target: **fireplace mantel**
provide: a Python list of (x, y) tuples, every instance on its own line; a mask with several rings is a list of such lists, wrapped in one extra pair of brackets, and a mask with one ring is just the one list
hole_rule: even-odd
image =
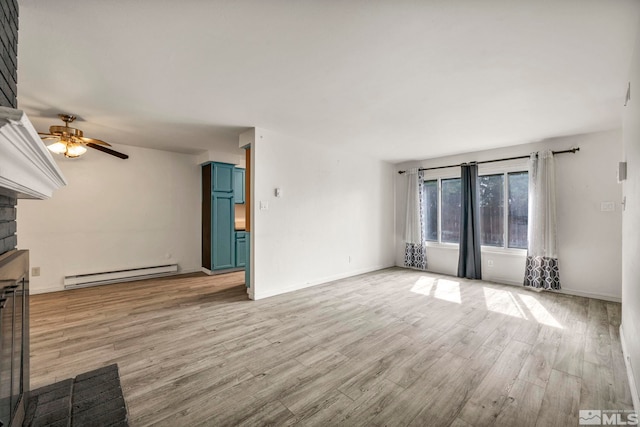
[(12, 192), (17, 198), (40, 199), (46, 199), (51, 197), (54, 190), (59, 189), (67, 183), (59, 168), (28, 118), (22, 110), (4, 107), (0, 107), (0, 191), (11, 194)]

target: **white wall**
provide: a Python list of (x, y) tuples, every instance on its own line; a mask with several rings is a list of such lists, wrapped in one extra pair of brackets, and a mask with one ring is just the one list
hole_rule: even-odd
[(627, 163), (628, 178), (623, 185), (623, 194), (626, 199), (626, 208), (623, 214), (623, 238), (622, 245), (623, 249), (622, 272), (622, 329), (624, 341), (626, 345), (626, 355), (633, 372), (633, 378), (630, 382), (636, 386), (635, 402), (636, 410), (640, 410), (637, 392), (640, 387), (640, 263), (637, 258), (640, 253), (640, 100), (640, 32), (638, 32), (634, 52), (631, 63), (632, 67), (629, 78), (632, 90), (632, 98), (624, 110), (623, 123), (623, 135), (624, 159)]
[[(568, 137), (556, 138), (540, 142), (443, 158), (398, 164), (397, 171), (417, 166), (429, 167), (456, 164), (466, 161), (477, 161), (525, 155), (547, 147), (557, 151), (578, 146), (581, 150), (575, 154), (564, 154), (556, 157), (558, 239), (558, 249), (561, 283), (564, 292), (618, 301), (621, 297), (621, 187), (617, 182), (616, 169), (622, 155), (621, 131), (610, 131)], [(483, 279), (510, 284), (522, 284), (526, 252), (517, 253), (483, 250)], [(404, 236), (404, 226), (406, 211), (406, 176), (398, 175), (396, 179), (396, 265), (403, 266)], [(432, 271), (455, 275), (457, 271), (458, 248), (429, 247), (427, 251), (428, 266)], [(615, 212), (600, 212), (601, 201), (616, 201)], [(488, 267), (488, 260), (493, 260), (493, 267)]]
[(31, 292), (36, 293), (63, 290), (63, 276), (170, 263), (178, 263), (182, 271), (194, 271), (200, 269), (200, 170), (195, 156), (135, 147), (125, 146), (114, 148), (129, 154), (130, 158), (124, 161), (92, 149), (81, 159), (72, 160), (55, 157), (68, 181), (68, 186), (56, 191), (52, 199), (41, 201), (19, 200), (17, 223), (18, 246), (22, 249), (30, 249), (30, 266), (41, 268), (41, 276), (31, 278)]
[[(308, 144), (258, 128), (252, 150), (253, 203), (251, 236), (253, 255), (252, 270), (253, 298), (258, 299), (394, 265), (394, 237), (393, 233), (394, 197), (393, 193), (394, 169), (391, 164), (371, 159), (364, 155)], [(282, 188), (282, 197), (277, 199), (273, 193), (276, 187)], [(268, 202), (268, 210), (260, 210), (260, 202)]]

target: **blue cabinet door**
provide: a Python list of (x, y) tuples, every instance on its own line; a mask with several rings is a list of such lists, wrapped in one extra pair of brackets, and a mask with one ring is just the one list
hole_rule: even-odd
[(246, 232), (245, 237), (246, 250), (245, 251), (245, 284), (247, 288), (251, 288), (250, 273), (250, 232)]
[(236, 233), (236, 244), (235, 248), (236, 254), (236, 267), (245, 267), (246, 263), (246, 259), (247, 241), (243, 232), (240, 237), (240, 233)]
[(235, 204), (245, 204), (245, 169), (235, 168), (234, 171), (234, 186)]
[(222, 163), (212, 163), (212, 192), (234, 192), (233, 180), (234, 182), (234, 165)]
[(212, 214), (212, 235), (211, 239), (212, 245), (211, 255), (212, 259), (212, 270), (215, 270), (235, 267), (235, 243), (234, 220), (234, 201), (233, 192), (213, 192), (211, 208)]

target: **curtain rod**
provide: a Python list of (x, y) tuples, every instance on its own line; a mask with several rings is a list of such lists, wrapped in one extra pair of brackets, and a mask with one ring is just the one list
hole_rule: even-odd
[[(524, 156), (519, 156), (492, 160), (488, 160), (475, 162), (469, 162), (471, 163), (482, 164), (486, 163), (490, 163), (502, 161), (506, 161), (520, 159), (530, 158), (530, 155), (522, 155)], [(462, 166), (461, 165), (465, 163), (457, 164), (453, 165), (443, 166), (424, 168), (419, 168), (418, 171), (432, 170), (449, 168)], [(571, 149), (551, 152), (555, 155), (559, 154), (572, 153), (574, 154), (581, 149), (578, 147)], [(403, 174), (407, 171), (398, 171), (399, 174)]]

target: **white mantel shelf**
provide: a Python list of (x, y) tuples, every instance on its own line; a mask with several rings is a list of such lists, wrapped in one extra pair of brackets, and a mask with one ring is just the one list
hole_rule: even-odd
[(0, 107), (0, 189), (7, 190), (18, 198), (39, 199), (46, 199), (51, 197), (54, 190), (59, 189), (67, 183), (58, 166), (25, 113), (21, 110), (4, 107)]

